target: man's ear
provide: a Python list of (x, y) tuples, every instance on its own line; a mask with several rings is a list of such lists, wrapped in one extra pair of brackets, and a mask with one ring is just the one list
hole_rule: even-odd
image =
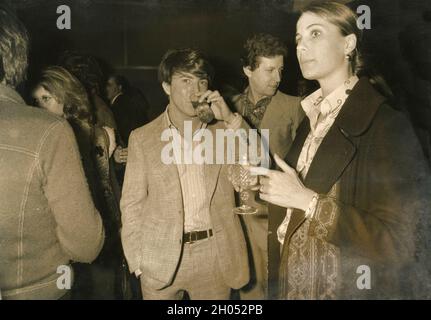
[(357, 43), (357, 39), (356, 35), (352, 33), (352, 34), (345, 36), (345, 55), (350, 54), (355, 50)]
[(165, 93), (169, 96), (170, 96), (171, 87), (169, 83), (165, 82), (162, 82), (162, 86)]
[(250, 66), (245, 66), (247, 67), (243, 67), (243, 71), (245, 75), (249, 78), (251, 77), (252, 71)]

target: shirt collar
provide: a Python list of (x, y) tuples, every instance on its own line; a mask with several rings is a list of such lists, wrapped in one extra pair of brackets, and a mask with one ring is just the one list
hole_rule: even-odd
[(250, 88), (249, 86), (244, 90), (243, 94), (243, 98), (248, 105), (253, 107), (254, 109), (264, 105), (267, 106), (270, 102), (273, 96), (271, 96), (265, 97), (261, 99), (255, 104), (249, 99)]
[(323, 98), (322, 93), (322, 89), (320, 88), (311, 94), (301, 101), (301, 105), (308, 118), (310, 118), (311, 114), (315, 113), (319, 114), (320, 113), (325, 117), (335, 112), (339, 113), (339, 110), (344, 103), (353, 87), (355, 86), (359, 79), (355, 74), (347, 80), (341, 85), (332, 92), (325, 98)]
[[(165, 113), (165, 126), (168, 128), (177, 130), (179, 133), (180, 131), (173, 123), (170, 118), (168, 110), (170, 107), (170, 105), (168, 105), (165, 110), (164, 115)], [(197, 131), (192, 134), (194, 135), (200, 129), (204, 129), (207, 127), (207, 123), (203, 123), (203, 121), (200, 127)]]
[(111, 105), (113, 105), (116, 100), (119, 96), (123, 94), (121, 91), (120, 93), (119, 93), (115, 96), (114, 97), (111, 101)]

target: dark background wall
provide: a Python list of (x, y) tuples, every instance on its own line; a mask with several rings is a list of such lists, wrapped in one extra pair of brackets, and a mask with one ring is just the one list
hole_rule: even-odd
[[(13, 1), (19, 16), (29, 29), (32, 40), (32, 47), (29, 76), (31, 81), (44, 66), (56, 63), (61, 52), (72, 49), (92, 54), (102, 59), (111, 68), (127, 76), (135, 86), (139, 87), (146, 94), (151, 106), (149, 114), (152, 119), (159, 114), (167, 101), (157, 81), (157, 67), (163, 54), (170, 48), (192, 46), (200, 47), (208, 54), (216, 69), (216, 84), (229, 84), (240, 89), (242, 85), (242, 71), (239, 65), (239, 56), (242, 44), (246, 38), (255, 32), (268, 32), (290, 41), (295, 23), (289, 13), (293, 7), (293, 2), (289, 1), (215, 1), (108, 1), (87, 0), (63, 1), (50, 0), (46, 1)], [(71, 8), (72, 18), (72, 30), (58, 30), (56, 26), (57, 16), (56, 7), (64, 3)], [(297, 63), (289, 63), (290, 75), (294, 80), (298, 71)], [(288, 86), (286, 80), (284, 86), (287, 91), (295, 93), (295, 82)], [(291, 60), (296, 58), (291, 54)]]
[[(148, 98), (151, 108), (147, 111), (151, 119), (161, 113), (167, 101), (157, 81), (156, 68), (164, 52), (172, 47), (197, 46), (207, 52), (216, 68), (216, 84), (219, 89), (229, 85), (240, 91), (244, 86), (239, 59), (242, 42), (254, 32), (267, 32), (279, 36), (289, 45), (290, 51), (281, 88), (286, 93), (297, 94), (298, 81), (301, 77), (295, 55), (293, 41), (298, 10), (310, 1), (300, 0), (215, 0), (211, 1), (193, 0), (144, 0), (140, 1), (100, 0), (22, 0), (16, 1), (8, 0), (9, 4), (14, 8), (29, 30), (32, 41), (29, 75), (30, 81), (36, 77), (42, 67), (56, 63), (60, 54), (65, 50), (76, 50), (94, 55), (103, 60), (106, 72), (114, 70), (127, 76)], [(431, 129), (431, 91), (430, 87), (431, 63), (431, 0), (365, 0), (349, 2), (353, 9), (360, 4), (368, 4), (371, 9), (371, 30), (365, 30), (364, 38), (368, 61), (383, 74), (394, 92), (399, 106), (409, 112), (422, 140), (429, 145), (429, 133)], [(56, 10), (61, 3), (71, 7), (72, 30), (58, 30), (56, 26), (57, 15)]]

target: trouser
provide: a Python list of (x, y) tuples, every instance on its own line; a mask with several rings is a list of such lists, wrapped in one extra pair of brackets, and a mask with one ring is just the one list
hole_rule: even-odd
[(214, 237), (210, 237), (193, 243), (184, 243), (183, 249), (179, 264), (173, 282), (167, 287), (160, 289), (154, 289), (151, 285), (151, 280), (147, 279), (144, 274), (141, 277), (141, 287), (144, 300), (182, 300), (186, 292), (191, 300), (201, 300), (205, 299), (214, 300), (224, 300), (229, 299), (231, 288), (225, 284), (221, 273), (218, 264), (216, 243)]
[(280, 225), (284, 219), (286, 212), (286, 208), (279, 207), (274, 205), (269, 205), (269, 211), (268, 240), (268, 299), (279, 299), (279, 287), (278, 283), (279, 279), (280, 257), (281, 256), (280, 252), (281, 248), (280, 242), (278, 241), (277, 230)]
[(250, 269), (250, 282), (240, 290), (240, 296), (241, 300), (261, 300), (267, 298), (268, 282), (268, 215), (241, 215), (243, 227), (247, 243)]

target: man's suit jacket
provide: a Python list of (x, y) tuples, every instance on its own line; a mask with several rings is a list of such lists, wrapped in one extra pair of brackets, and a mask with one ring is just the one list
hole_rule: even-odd
[[(171, 283), (180, 260), (184, 223), (184, 209), (180, 181), (176, 164), (167, 165), (162, 162), (161, 157), (162, 150), (169, 142), (161, 141), (161, 133), (168, 128), (167, 120), (163, 114), (156, 119), (143, 127), (133, 131), (129, 141), (129, 152), (121, 204), (123, 225), (122, 232), (123, 247), (131, 272), (141, 269), (144, 280), (155, 288), (163, 288)], [(234, 197), (234, 191), (231, 183), (228, 179), (226, 165), (213, 164), (205, 166), (206, 193), (210, 202), (210, 213), (214, 236), (218, 250), (217, 254), (220, 268), (226, 284), (233, 288), (240, 288), (248, 282), (249, 274), (246, 246), (239, 219), (231, 210), (235, 206)], [(217, 128), (224, 128), (224, 124), (220, 122), (207, 127), (213, 132)]]
[[(260, 129), (269, 129), (269, 151), (272, 157), (275, 153), (284, 158), (287, 154), (295, 137), (296, 131), (305, 115), (300, 103), (300, 98), (284, 94), (280, 91), (278, 91), (272, 98), (266, 109), (265, 113), (260, 124)], [(272, 298), (277, 294), (278, 271), (280, 256), (279, 241), (278, 243), (276, 230), (283, 220), (286, 213), (278, 211), (273, 213), (268, 218), (268, 208), (267, 203), (259, 200), (257, 195), (255, 200), (252, 196), (249, 201), (249, 204), (259, 209), (259, 215), (254, 217), (245, 217), (246, 223), (255, 225), (248, 228), (249, 237), (256, 237), (257, 245), (262, 247), (266, 246), (268, 251), (268, 265), (269, 297)], [(243, 94), (232, 97), (232, 102), (234, 107), (241, 115), (245, 114), (244, 105), (241, 100), (243, 99)], [(267, 231), (268, 235), (267, 243), (262, 241), (262, 236), (258, 236)], [(250, 235), (252, 231), (256, 235)], [(252, 219), (254, 222), (247, 222)]]
[[(269, 129), (269, 150), (272, 157), (276, 152), (282, 159), (286, 156), (295, 137), (296, 131), (305, 115), (300, 104), (300, 98), (298, 97), (287, 95), (278, 90), (277, 92), (272, 98), (266, 109), (265, 113), (258, 129)], [(241, 104), (242, 95), (237, 95), (232, 98), (233, 107), (242, 115), (245, 115), (244, 105)]]

